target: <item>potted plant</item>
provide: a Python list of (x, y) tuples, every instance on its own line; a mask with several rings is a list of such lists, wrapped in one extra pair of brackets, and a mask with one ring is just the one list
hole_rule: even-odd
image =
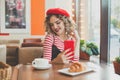
[(99, 55), (98, 47), (95, 43), (91, 42), (88, 42), (84, 40), (80, 40), (80, 59), (89, 60), (90, 58), (90, 56), (95, 55)]
[(117, 56), (113, 62), (115, 73), (120, 75), (120, 56), (118, 56), (118, 58)]

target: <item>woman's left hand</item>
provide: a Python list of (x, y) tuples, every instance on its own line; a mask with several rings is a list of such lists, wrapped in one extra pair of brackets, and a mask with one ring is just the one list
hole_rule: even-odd
[(71, 50), (69, 49), (66, 50), (62, 51), (64, 52), (59, 53), (57, 57), (51, 62), (54, 63), (61, 63), (65, 64), (69, 63), (70, 60), (73, 56), (70, 55), (74, 53), (72, 52), (68, 52)]

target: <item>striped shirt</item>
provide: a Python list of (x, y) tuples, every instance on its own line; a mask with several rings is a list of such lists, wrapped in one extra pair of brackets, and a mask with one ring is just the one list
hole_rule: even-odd
[[(54, 38), (52, 34), (50, 34), (46, 36), (44, 42), (44, 47), (43, 45), (44, 51), (44, 55), (42, 56), (50, 61), (51, 61), (52, 57), (52, 45), (54, 45), (62, 52), (64, 49), (64, 41), (59, 38), (58, 36), (54, 36)], [(78, 61), (79, 60), (79, 56), (74, 56), (74, 61)]]

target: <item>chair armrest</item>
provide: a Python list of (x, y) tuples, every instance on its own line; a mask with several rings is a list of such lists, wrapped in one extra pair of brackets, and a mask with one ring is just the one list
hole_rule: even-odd
[(27, 38), (23, 40), (24, 43), (35, 42), (41, 42), (42, 41), (41, 38)]
[(43, 43), (39, 42), (33, 42), (31, 43), (22, 43), (21, 47), (42, 47), (43, 45)]

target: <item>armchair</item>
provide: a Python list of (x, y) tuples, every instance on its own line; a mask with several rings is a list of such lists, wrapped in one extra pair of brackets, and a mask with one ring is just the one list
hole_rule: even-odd
[(6, 45), (6, 63), (12, 66), (14, 66), (18, 64), (18, 51), (20, 44), (20, 40), (16, 40), (12, 39), (8, 40), (9, 39), (0, 39), (0, 45)]
[(27, 38), (23, 40), (23, 43), (21, 43), (21, 47), (19, 49), (19, 62), (20, 64), (24, 64), (31, 63), (35, 58), (39, 58), (42, 57), (43, 53), (43, 41), (39, 38)]

